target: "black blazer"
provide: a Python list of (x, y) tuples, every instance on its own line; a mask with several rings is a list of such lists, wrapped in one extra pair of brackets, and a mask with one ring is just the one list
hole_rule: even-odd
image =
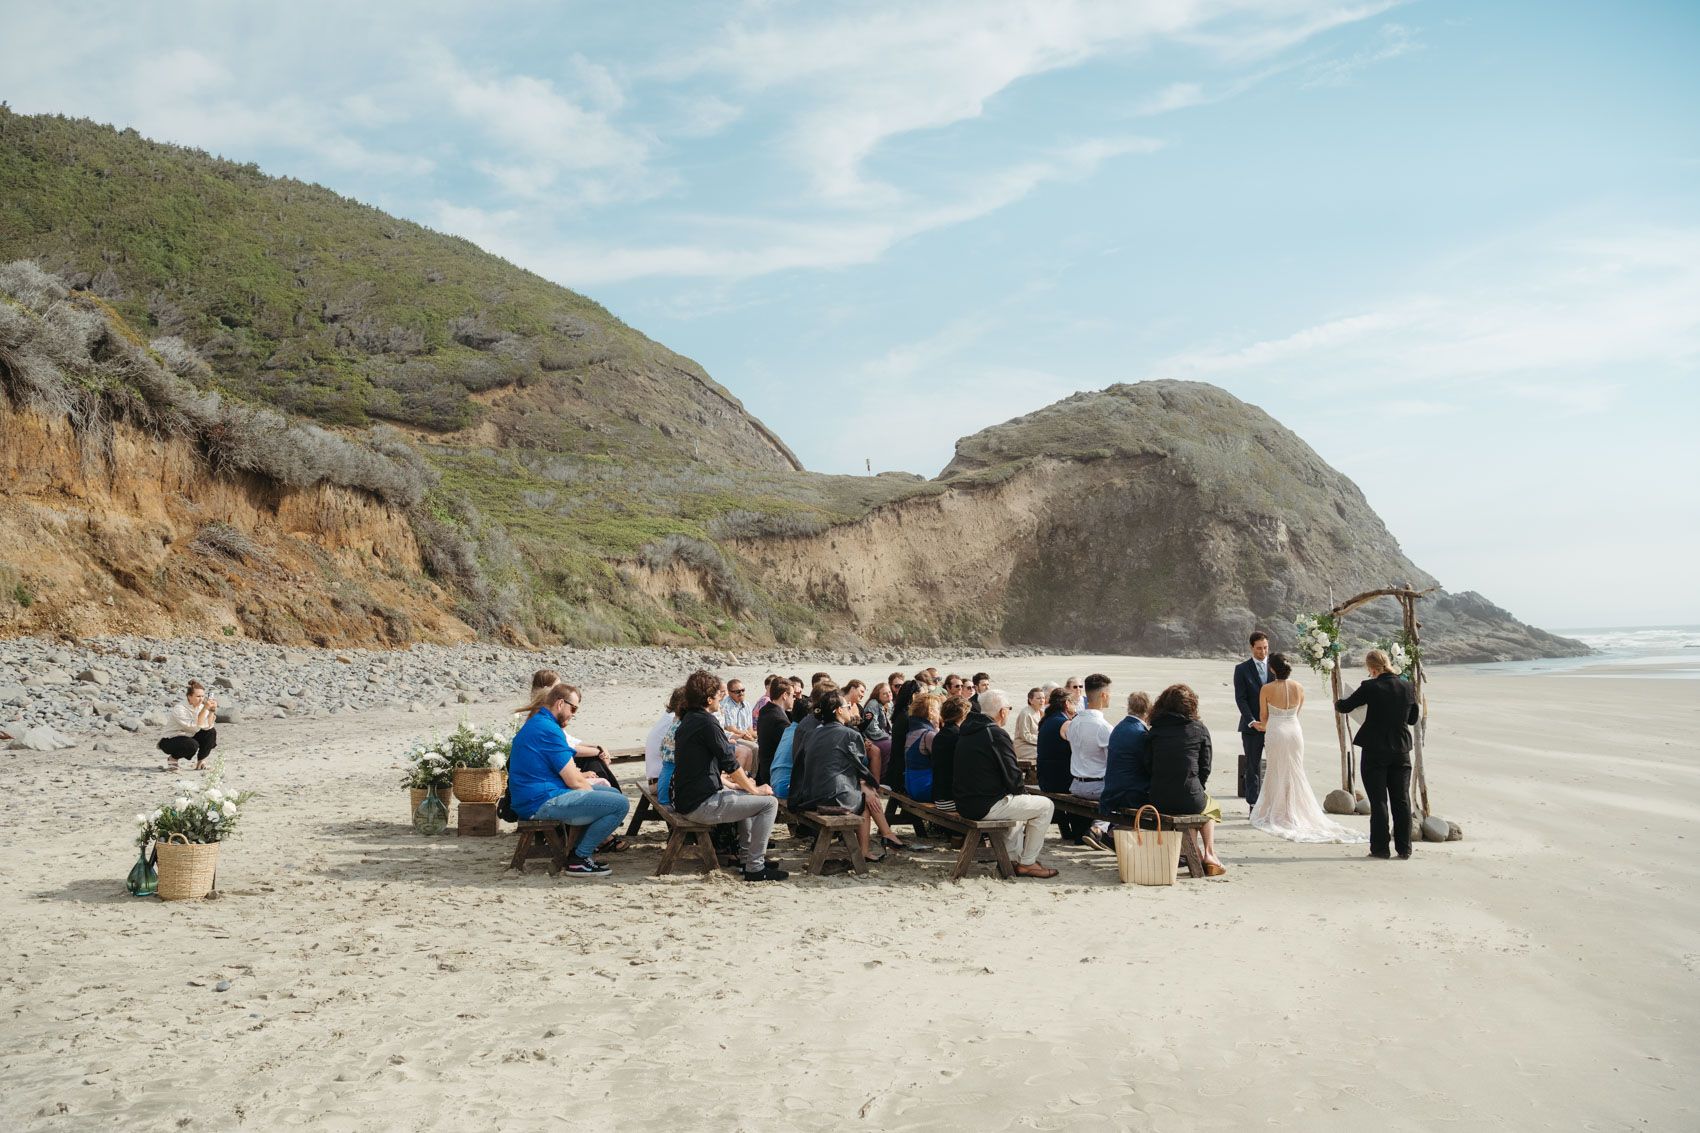
[(1208, 798), (1205, 789), (1212, 767), (1212, 749), (1209, 731), (1202, 721), (1167, 712), (1151, 720), (1146, 756), (1149, 761), (1150, 778), (1149, 801), (1164, 814), (1199, 814), (1204, 811)]
[(1391, 766), (1408, 765), (1413, 742), (1409, 727), (1417, 723), (1419, 711), (1413, 688), (1409, 683), (1390, 673), (1384, 673), (1362, 682), (1353, 694), (1335, 703), (1336, 710), (1343, 714), (1360, 707), (1366, 708), (1365, 719), (1353, 739), (1354, 744), (1364, 749), (1365, 754), (1387, 757)]
[(991, 807), (1004, 797), (1025, 793), (1024, 779), (1016, 760), (1012, 737), (985, 715), (976, 713), (967, 718), (962, 725), (954, 754), (951, 788), (960, 814), (976, 821), (984, 818)]
[(1245, 733), (1252, 732), (1251, 723), (1261, 717), (1260, 690), (1265, 682), (1260, 679), (1255, 660), (1248, 658), (1235, 667), (1233, 678), (1236, 703), (1240, 712), (1238, 731)]

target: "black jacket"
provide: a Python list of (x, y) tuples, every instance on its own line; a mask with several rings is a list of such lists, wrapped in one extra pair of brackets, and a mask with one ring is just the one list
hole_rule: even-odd
[(1024, 779), (1016, 760), (1013, 738), (984, 714), (973, 713), (962, 724), (955, 750), (950, 784), (959, 813), (972, 820), (984, 819), (989, 809), (1004, 797), (1025, 793)]
[(795, 766), (806, 768), (799, 778), (794, 775), (787, 804), (794, 811), (811, 810), (827, 805), (858, 811), (862, 802), (862, 782), (872, 783), (872, 777), (864, 758), (863, 739), (856, 730), (836, 721), (820, 724), (805, 740), (805, 759), (794, 756)]
[(1175, 713), (1163, 713), (1152, 720), (1147, 751), (1150, 764), (1149, 802), (1165, 814), (1201, 814), (1207, 802), (1205, 786), (1211, 771), (1212, 750), (1210, 733), (1202, 721), (1185, 717)]
[(959, 725), (943, 725), (933, 738), (930, 755), (933, 774), (932, 783), (934, 804), (952, 801), (955, 753), (961, 734)]
[(1409, 728), (1418, 722), (1419, 710), (1412, 685), (1389, 672), (1361, 682), (1356, 692), (1334, 704), (1338, 712), (1346, 713), (1360, 707), (1366, 708), (1365, 719), (1353, 739), (1354, 744), (1364, 749), (1365, 758), (1382, 760), (1390, 766), (1409, 766), (1412, 738)]
[(687, 816), (722, 789), (720, 774), (737, 769), (734, 746), (727, 738), (719, 719), (704, 709), (692, 709), (683, 714), (675, 736), (675, 770), (672, 791), (675, 810)]
[(770, 779), (772, 762), (784, 733), (791, 723), (786, 711), (775, 702), (770, 701), (760, 709), (756, 722), (758, 753), (758, 762), (756, 781), (758, 785), (767, 784)]
[(914, 697), (920, 689), (920, 683), (912, 679), (907, 681), (896, 691), (891, 709), (891, 732), (892, 738), (891, 753), (885, 765), (885, 783), (900, 791), (904, 783), (905, 759), (904, 755), (909, 727), (909, 710)]

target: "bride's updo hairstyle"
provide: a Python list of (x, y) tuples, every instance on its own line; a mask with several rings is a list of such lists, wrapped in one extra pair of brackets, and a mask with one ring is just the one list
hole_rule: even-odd
[(1169, 714), (1175, 714), (1189, 720), (1198, 719), (1198, 699), (1196, 694), (1187, 684), (1174, 684), (1165, 689), (1159, 695), (1151, 710), (1151, 715), (1154, 720), (1158, 717)]
[(1287, 680), (1292, 671), (1290, 663), (1282, 653), (1274, 653), (1268, 659), (1267, 664), (1270, 671), (1276, 679)]

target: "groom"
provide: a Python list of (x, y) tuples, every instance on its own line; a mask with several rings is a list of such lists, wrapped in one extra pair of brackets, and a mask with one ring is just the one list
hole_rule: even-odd
[(1363, 706), (1367, 714), (1352, 742), (1362, 749), (1361, 762), (1362, 783), (1372, 805), (1370, 856), (1389, 859), (1389, 818), (1392, 825), (1392, 840), (1402, 861), (1411, 857), (1410, 781), (1412, 740), (1409, 727), (1417, 723), (1419, 710), (1411, 684), (1390, 673), (1388, 658), (1380, 649), (1368, 651), (1364, 663), (1369, 676), (1350, 697), (1336, 701), (1335, 707), (1342, 715)]
[(1240, 712), (1239, 730), (1242, 742), (1242, 752), (1238, 766), (1238, 793), (1250, 806), (1255, 806), (1260, 792), (1265, 734), (1251, 726), (1261, 717), (1260, 690), (1269, 680), (1267, 664), (1270, 649), (1268, 636), (1260, 631), (1250, 635), (1251, 657), (1237, 666), (1234, 671), (1235, 699)]

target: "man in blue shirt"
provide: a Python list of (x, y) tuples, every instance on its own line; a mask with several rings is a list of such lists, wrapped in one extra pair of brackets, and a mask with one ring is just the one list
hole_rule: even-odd
[(546, 693), (544, 701), (514, 737), (508, 767), (510, 801), (515, 813), (534, 821), (551, 821), (585, 828), (576, 846), (571, 850), (566, 871), (570, 877), (602, 876), (611, 872), (608, 866), (593, 859), (592, 852), (613, 834), (625, 817), (629, 806), (624, 794), (597, 776), (580, 770), (574, 762), (574, 751), (567, 741), (563, 727), (577, 711), (581, 695), (573, 685), (557, 684)]
[(1151, 779), (1149, 748), (1149, 730), (1145, 719), (1150, 707), (1150, 698), (1145, 692), (1133, 692), (1127, 698), (1127, 715), (1113, 728), (1108, 739), (1106, 769), (1099, 810), (1107, 816), (1119, 810), (1135, 810), (1148, 802)]

